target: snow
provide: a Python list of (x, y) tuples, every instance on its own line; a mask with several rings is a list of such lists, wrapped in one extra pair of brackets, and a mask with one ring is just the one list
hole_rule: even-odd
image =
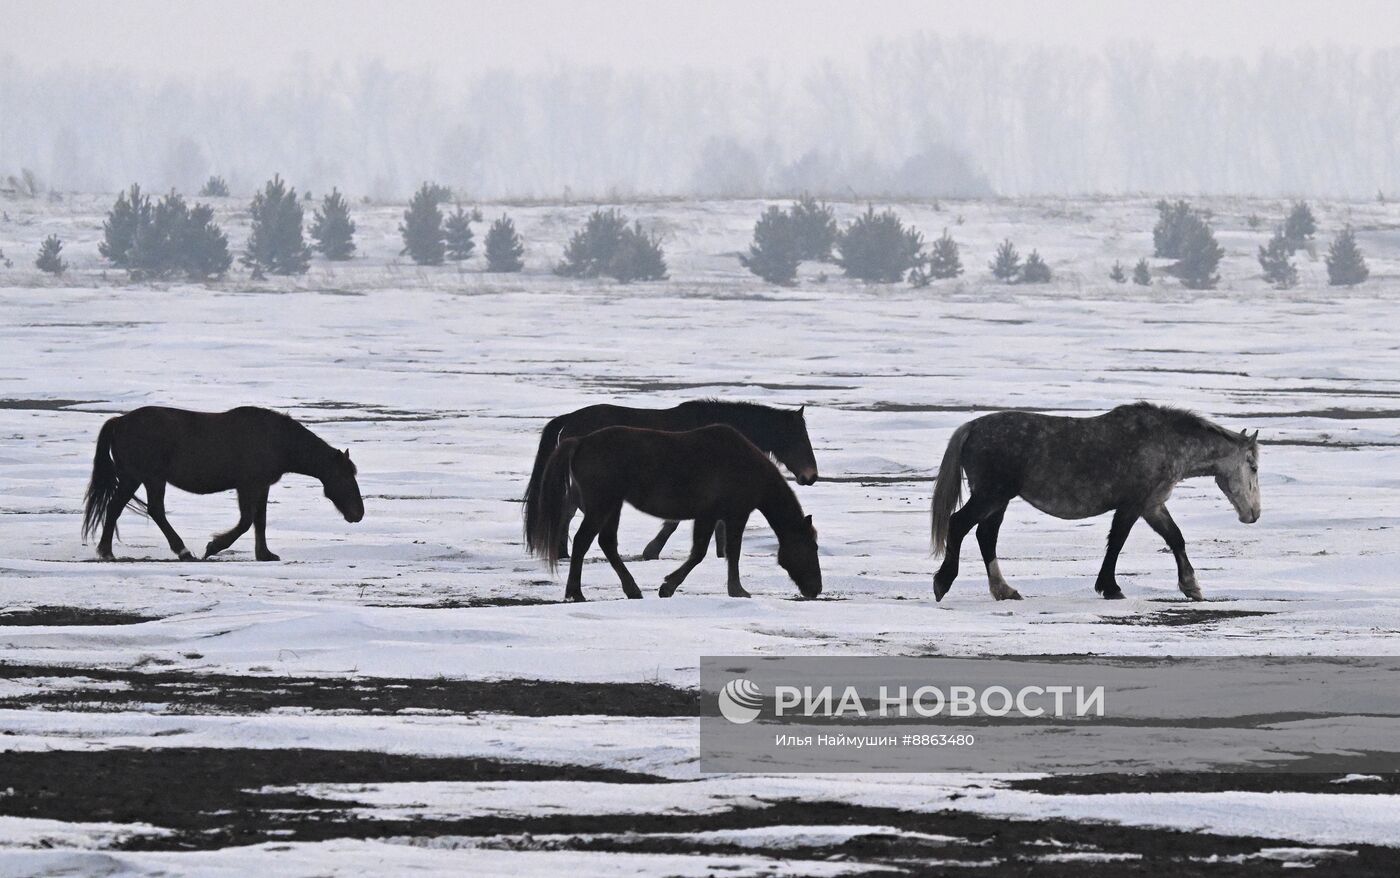
[[(761, 207), (757, 202), (629, 205), (627, 212), (666, 229), (671, 281), (628, 286), (558, 279), (547, 270), (586, 206), (508, 206), (529, 248), (523, 276), (406, 266), (392, 254), (397, 209), (367, 206), (356, 212), (366, 258), (290, 280), (136, 286), (102, 270), (94, 249), (108, 197), (7, 203), (0, 244), (17, 264), (0, 279), (0, 569), (6, 609), (52, 605), (131, 610), (161, 618), (132, 626), (0, 627), (0, 662), (253, 674), (696, 683), (700, 655), (1118, 654), (1123, 655), (1394, 655), (1400, 645), (1400, 439), (1396, 438), (1400, 259), (1372, 247), (1372, 281), (1351, 291), (1326, 288), (1321, 263), (1300, 252), (1300, 288), (1278, 293), (1259, 282), (1245, 213), (1275, 213), (1276, 204), (1223, 201), (1213, 206), (1227, 256), (1221, 291), (1188, 294), (1166, 279), (1147, 289), (1106, 281), (1108, 265), (1150, 253), (1148, 201), (999, 201), (899, 208), (931, 237), (946, 225), (962, 244), (967, 276), (922, 290), (849, 284), (830, 266), (805, 265), (798, 287), (775, 289), (742, 272), (734, 259)], [(564, 586), (521, 551), (518, 501), (546, 418), (597, 401), (663, 406), (700, 395), (804, 405), (823, 480), (797, 494), (819, 527), (827, 601), (803, 602), (775, 562), (775, 539), (757, 520), (747, 533), (742, 570), (752, 601), (723, 598), (723, 565), (708, 559), (672, 600), (627, 601), (596, 549), (583, 574), (587, 605), (558, 605)], [(1049, 796), (985, 787), (986, 777), (696, 777), (694, 719), (260, 715), (249, 717), (168, 716), (146, 712), (0, 711), (6, 749), (202, 746), (325, 746), (426, 754), (495, 754), (534, 761), (610, 765), (687, 781), (670, 789), (582, 797), (592, 806), (706, 809), (747, 797), (843, 798), (917, 810), (952, 807), (1018, 818), (1054, 816), (1252, 834), (1299, 842), (1400, 844), (1393, 796), (1197, 793)], [(934, 604), (927, 541), (930, 480), (951, 430), (979, 412), (1011, 406), (1089, 414), (1138, 398), (1191, 407), (1235, 429), (1261, 430), (1263, 519), (1242, 526), (1209, 479), (1183, 483), (1171, 503), (1211, 608), (1265, 613), (1182, 626), (1103, 624), (1178, 606), (1173, 560), (1146, 526), (1133, 531), (1118, 567), (1127, 601), (1103, 603), (1091, 591), (1108, 522), (1060, 522), (1014, 502), (1001, 535), (1002, 570), (1026, 601), (995, 604), (970, 544), (952, 594)], [(368, 513), (348, 526), (307, 479), (291, 475), (272, 490), (268, 537), (282, 564), (253, 563), (251, 534), (214, 562), (175, 563), (154, 524), (127, 513), (116, 564), (97, 564), (77, 533), (95, 433), (109, 414), (155, 403), (210, 410), (255, 403), (288, 411), (356, 459)], [(24, 852), (33, 868), (166, 868), (216, 875), (302, 862), (348, 872), (373, 861), (450, 872), (451, 854), (395, 844), (336, 842), (181, 855)], [(384, 815), (569, 807), (581, 797), (545, 783), (530, 788), (383, 785), (363, 792)], [(483, 851), (482, 871), (630, 872), (632, 855)], [(992, 284), (983, 265), (1004, 234), (1047, 257), (1058, 280), (1040, 289)], [(170, 519), (192, 547), (235, 521), (234, 498), (169, 494)], [(639, 583), (657, 585), (685, 550), (683, 529), (659, 562), (633, 560), (658, 523), (628, 511), (619, 540)], [(63, 234), (74, 272), (55, 282), (28, 268), (27, 249), (51, 230)], [(1315, 204), (1325, 226), (1346, 215), (1364, 229), (1400, 221), (1400, 205)], [(702, 873), (722, 859), (740, 869), (787, 869), (760, 859), (676, 858), (653, 864), (673, 874)], [(29, 677), (0, 684), (5, 698), (92, 681)], [(551, 603), (450, 609), (451, 602), (517, 598)], [(230, 206), (219, 208), (235, 244), (247, 233)]]

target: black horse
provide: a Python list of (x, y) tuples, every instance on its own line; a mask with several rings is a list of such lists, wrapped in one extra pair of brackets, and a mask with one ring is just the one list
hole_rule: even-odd
[[(1094, 588), (1106, 599), (1123, 598), (1115, 576), (1117, 558), (1135, 522), (1141, 516), (1164, 540), (1176, 559), (1179, 589), (1191, 600), (1203, 599), (1181, 533), (1164, 505), (1176, 484), (1187, 478), (1212, 476), (1245, 524), (1257, 521), (1261, 510), (1258, 477), (1258, 434), (1235, 433), (1188, 411), (1140, 402), (1088, 419), (1002, 411), (977, 418), (956, 429), (943, 456), (932, 503), (932, 544), (935, 556), (948, 552), (934, 579), (935, 598), (941, 601), (957, 576), (960, 544), (974, 525), (994, 599), (1021, 599), (1001, 574), (996, 555), (997, 536), (1008, 502), (1019, 495), (1037, 509), (1062, 519), (1081, 519), (1113, 511), (1107, 551)], [(961, 472), (966, 473), (971, 493), (967, 503), (953, 513), (961, 497)]]
[[(546, 462), (562, 441), (583, 436), (605, 427), (624, 426), (671, 432), (687, 431), (714, 424), (727, 425), (737, 430), (764, 453), (771, 454), (792, 473), (800, 485), (811, 485), (818, 479), (818, 471), (805, 422), (805, 406), (793, 412), (760, 404), (705, 399), (689, 401), (667, 409), (642, 409), (603, 404), (588, 406), (550, 420), (542, 432), (525, 498), (525, 537), (528, 550), (536, 556), (542, 555), (547, 548), (536, 543), (532, 534), (544, 531), (530, 518), (531, 500), (539, 490)], [(663, 547), (677, 526), (676, 520), (667, 520), (642, 554), (647, 561), (658, 558)], [(567, 554), (568, 525), (578, 508), (578, 498), (571, 492), (563, 509), (564, 523), (559, 550), (561, 556)], [(723, 555), (723, 526), (722, 522), (716, 532), (717, 554)], [(537, 498), (533, 508), (540, 508)]]
[(573, 543), (565, 600), (582, 601), (581, 578), (583, 560), (596, 535), (628, 598), (642, 598), (642, 593), (617, 552), (617, 527), (624, 502), (648, 514), (671, 520), (695, 519), (694, 539), (690, 557), (663, 581), (659, 596), (669, 597), (702, 559), (717, 523), (725, 522), (729, 596), (749, 597), (739, 580), (738, 566), (744, 527), (755, 508), (763, 514), (779, 539), (778, 561), (807, 598), (818, 596), (822, 587), (815, 530), (780, 471), (762, 451), (732, 427), (715, 425), (678, 433), (622, 427), (607, 428), (561, 442), (546, 462), (538, 490), (527, 496), (527, 520), (533, 523), (532, 543), (541, 547), (552, 570), (556, 567), (569, 522), (564, 513), (572, 484), (576, 486), (584, 514)]
[[(320, 479), (325, 494), (350, 523), (363, 519), (364, 507), (349, 452), (336, 450), (290, 416), (262, 408), (242, 407), (221, 413), (205, 413), (151, 406), (109, 419), (99, 432), (91, 479), (86, 493), (83, 532), (87, 539), (101, 527), (98, 555), (105, 560), (113, 560), (112, 545), (119, 516), (129, 503), (146, 512), (162, 531), (172, 550), (183, 560), (195, 560), (165, 516), (164, 496), (167, 483), (190, 493), (207, 494), (236, 489), (240, 513), (238, 525), (226, 532), (214, 536), (205, 549), (206, 558), (227, 548), (252, 526), (255, 531), (255, 557), (260, 561), (280, 560), (267, 547), (265, 531), (269, 487), (290, 471)], [(134, 494), (144, 484), (146, 502), (135, 499)]]

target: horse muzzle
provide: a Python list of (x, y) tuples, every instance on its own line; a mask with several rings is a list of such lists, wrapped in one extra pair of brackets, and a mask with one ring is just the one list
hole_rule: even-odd
[(818, 479), (818, 471), (814, 468), (809, 470), (803, 470), (802, 472), (795, 474), (795, 479), (800, 486), (809, 486), (815, 483)]

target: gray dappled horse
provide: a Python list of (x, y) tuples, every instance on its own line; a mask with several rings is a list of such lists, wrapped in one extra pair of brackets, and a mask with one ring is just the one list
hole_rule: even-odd
[[(1123, 598), (1114, 575), (1118, 556), (1136, 520), (1143, 517), (1174, 553), (1180, 590), (1191, 600), (1203, 600), (1181, 533), (1164, 505), (1176, 484), (1187, 478), (1213, 476), (1244, 524), (1257, 521), (1261, 512), (1258, 476), (1258, 434), (1235, 433), (1188, 411), (1139, 401), (1087, 419), (1018, 412), (997, 412), (972, 420), (955, 430), (943, 457), (932, 502), (932, 541), (935, 558), (946, 550), (946, 557), (934, 577), (934, 596), (941, 601), (957, 575), (961, 542), (975, 525), (992, 595), (997, 600), (1022, 598), (1003, 578), (996, 557), (997, 536), (1009, 501), (1019, 496), (1036, 508), (1061, 519), (1082, 519), (1113, 511), (1107, 551), (1094, 588), (1106, 599)], [(961, 497), (961, 474), (965, 471), (971, 493), (967, 503), (955, 512)]]

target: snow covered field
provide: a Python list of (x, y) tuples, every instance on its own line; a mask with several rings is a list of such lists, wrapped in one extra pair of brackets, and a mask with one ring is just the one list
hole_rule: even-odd
[[(1176, 789), (1168, 781), (1110, 779), (1068, 791), (1035, 777), (944, 776), (710, 777), (695, 769), (695, 715), (670, 689), (695, 687), (700, 654), (1394, 655), (1400, 650), (1400, 205), (1319, 203), (1319, 259), (1300, 254), (1300, 287), (1279, 293), (1260, 281), (1253, 253), (1287, 205), (1272, 201), (1206, 200), (1227, 255), (1219, 291), (1193, 294), (1163, 276), (1150, 289), (1108, 281), (1108, 267), (1150, 254), (1151, 201), (1057, 200), (899, 206), (930, 239), (946, 226), (963, 246), (964, 278), (923, 289), (847, 283), (833, 266), (804, 265), (796, 288), (771, 288), (737, 266), (760, 202), (625, 205), (625, 211), (665, 234), (671, 280), (637, 285), (561, 280), (548, 271), (587, 206), (485, 207), (513, 214), (528, 248), (524, 275), (482, 275), (479, 255), (463, 267), (419, 268), (398, 259), (397, 207), (360, 206), (359, 259), (288, 280), (129, 286), (95, 252), (109, 195), (54, 202), (1, 201), (0, 248), (15, 262), (0, 284), (0, 871), (365, 872), (815, 874), (1017, 863), (1065, 875), (1132, 862), (1150, 872), (1344, 861), (1356, 872), (1383, 871), (1400, 839), (1400, 800), (1393, 779), (1213, 777)], [(774, 561), (775, 541), (760, 520), (751, 524), (742, 567), (753, 601), (725, 599), (721, 563), (701, 565), (673, 600), (627, 601), (596, 548), (583, 577), (589, 604), (560, 605), (564, 585), (522, 553), (518, 501), (546, 418), (595, 401), (661, 406), (701, 395), (806, 407), (822, 480), (797, 494), (820, 530), (826, 600), (804, 603)], [(1108, 521), (1061, 522), (1013, 502), (999, 543), (1004, 573), (1027, 600), (995, 604), (971, 549), (951, 595), (934, 604), (927, 544), (930, 480), (950, 431), (977, 413), (1010, 407), (1088, 415), (1137, 398), (1190, 407), (1230, 427), (1260, 430), (1263, 518), (1242, 526), (1210, 480), (1184, 483), (1171, 502), (1209, 602), (1184, 615), (1171, 557), (1147, 527), (1136, 528), (1118, 566), (1127, 601), (1101, 602), (1092, 591)], [(291, 475), (273, 489), (268, 541), (282, 563), (253, 563), (251, 534), (213, 562), (176, 563), (155, 525), (128, 512), (113, 565), (79, 542), (79, 511), (98, 427), (109, 414), (155, 403), (212, 411), (249, 403), (286, 410), (356, 459), (367, 517), (348, 526), (310, 480)], [(233, 497), (169, 494), (170, 521), (192, 546), (237, 520)], [(1372, 279), (1351, 291), (1327, 288), (1320, 253), (1343, 221), (1356, 225)], [(658, 586), (686, 549), (684, 528), (658, 562), (638, 559), (657, 522), (625, 512), (620, 543), (640, 584)], [(998, 240), (1044, 255), (1057, 279), (1042, 288), (995, 284), (985, 267)], [(493, 704), (482, 681), (540, 681), (558, 709)], [(51, 281), (30, 267), (39, 239), (61, 235), (71, 272)], [(117, 805), (86, 789), (36, 794), (43, 778), (98, 778)], [(224, 199), (219, 212), (235, 248), (247, 238), (242, 202)], [(171, 790), (177, 766), (210, 780), (208, 796)], [(628, 695), (593, 710), (618, 683)], [(333, 767), (303, 753), (340, 753)]]

